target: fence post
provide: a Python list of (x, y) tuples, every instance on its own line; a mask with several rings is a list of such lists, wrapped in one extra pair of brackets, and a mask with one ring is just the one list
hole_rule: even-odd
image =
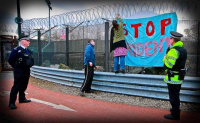
[(83, 43), (82, 41), (83, 45), (82, 50), (83, 48), (82, 54), (82, 58), (83, 64), (82, 62), (83, 68), (85, 68), (84, 65), (84, 34), (85, 30), (84, 29), (84, 24), (83, 26)]
[(38, 30), (38, 65), (41, 66), (42, 64), (42, 59), (41, 46), (41, 32), (42, 31)]
[(109, 70), (109, 22), (105, 22), (105, 71), (108, 72)]
[(200, 49), (199, 51), (200, 43), (200, 35), (199, 37), (200, 33), (200, 21), (198, 21), (198, 33), (197, 31), (198, 36), (197, 47), (197, 63), (196, 76), (199, 76), (200, 72), (199, 61), (199, 55)]
[(66, 65), (69, 66), (69, 27), (67, 25), (66, 30)]

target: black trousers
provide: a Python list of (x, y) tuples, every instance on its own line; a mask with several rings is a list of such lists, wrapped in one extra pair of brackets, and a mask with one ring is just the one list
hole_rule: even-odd
[(179, 114), (180, 112), (180, 97), (179, 99), (180, 94), (181, 84), (166, 84), (168, 85), (169, 97), (170, 103), (172, 106), (171, 113), (174, 114), (172, 113), (176, 114)]
[(94, 69), (93, 65), (92, 67), (88, 65), (85, 65), (85, 78), (81, 87), (81, 92), (87, 91), (86, 92), (91, 90), (91, 86), (93, 79), (94, 73)]
[(12, 88), (11, 87), (10, 98), (9, 104), (13, 104), (16, 102), (18, 91), (19, 93), (19, 97), (18, 99), (22, 101), (27, 98), (25, 96), (25, 91), (27, 88), (30, 75), (30, 69), (25, 69), (15, 68), (13, 74), (14, 72), (14, 84)]

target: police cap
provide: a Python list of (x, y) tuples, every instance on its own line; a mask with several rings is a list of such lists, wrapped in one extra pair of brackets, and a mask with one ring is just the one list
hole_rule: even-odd
[(30, 40), (29, 36), (24, 36), (20, 38), (19, 41), (26, 40), (26, 41), (30, 41)]
[(177, 32), (170, 31), (172, 32), (170, 32), (171, 36), (169, 37), (174, 38), (179, 38), (183, 37), (183, 35)]

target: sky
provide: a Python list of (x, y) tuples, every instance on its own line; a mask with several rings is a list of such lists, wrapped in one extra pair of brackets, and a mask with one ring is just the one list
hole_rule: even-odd
[[(84, 10), (92, 8), (99, 6), (116, 3), (126, 2), (134, 2), (130, 0), (50, 0), (51, 2), (52, 11), (51, 12), (51, 16), (65, 13), (73, 11)], [(21, 18), (22, 16), (23, 20), (27, 20), (35, 18), (45, 18), (49, 16), (49, 10), (45, 0), (20, 0), (20, 8)], [(6, 25), (17, 26), (17, 25), (14, 20), (17, 16), (17, 0), (0, 0), (0, 24)], [(144, 17), (153, 16), (156, 14), (151, 12), (147, 12), (146, 15), (139, 13), (134, 16), (134, 18), (139, 17)]]
[[(106, 0), (95, 1), (93, 0), (93, 2), (88, 0), (79, 0), (81, 1), (75, 0), (50, 0), (51, 2), (52, 9), (51, 14), (51, 16), (68, 12), (73, 11), (83, 10), (91, 8), (98, 6), (105, 5), (110, 3), (114, 3), (123, 1), (123, 2), (127, 0), (116, 0), (112, 1)], [(46, 0), (20, 0), (20, 6), (21, 16), (23, 19), (24, 20), (35, 18), (44, 18), (48, 17), (48, 7), (45, 1)], [(17, 5), (16, 1), (18, 0), (0, 0), (0, 16), (1, 20), (0, 22), (5, 22), (14, 23), (14, 18), (17, 17)]]
[[(51, 12), (51, 16), (65, 13), (73, 11), (83, 10), (96, 7), (98, 6), (116, 3), (121, 2), (133, 2), (133, 0), (49, 0), (51, 1), (51, 5), (53, 9)], [(45, 1), (46, 0), (20, 0), (21, 13), (21, 17), (25, 20), (36, 18), (44, 18), (48, 17), (48, 7)], [(14, 21), (14, 20), (17, 16), (17, 5), (16, 1), (18, 0), (0, 0), (0, 24), (8, 24), (17, 25)], [(134, 14), (136, 15), (132, 17), (134, 18), (141, 18), (154, 16), (158, 14), (156, 14), (152, 12), (141, 11), (141, 12)], [(178, 15), (178, 18), (183, 19), (187, 18), (191, 18), (189, 14), (185, 15), (185, 13)]]
[[(135, 2), (132, 0), (49, 0), (51, 1), (51, 5), (53, 9), (51, 12), (51, 16), (68, 12), (73, 11), (83, 10), (91, 8), (98, 6), (116, 3), (121, 2)], [(20, 0), (21, 13), (21, 17), (25, 20), (35, 18), (44, 18), (48, 17), (48, 7), (45, 1), (46, 0)], [(17, 17), (17, 8), (16, 1), (18, 0), (0, 0), (0, 23), (14, 23), (14, 18)], [(143, 17), (143, 14), (138, 14), (139, 17)], [(181, 15), (181, 18), (183, 18), (187, 15)], [(171, 1), (169, 0), (168, 0), (169, 2)]]

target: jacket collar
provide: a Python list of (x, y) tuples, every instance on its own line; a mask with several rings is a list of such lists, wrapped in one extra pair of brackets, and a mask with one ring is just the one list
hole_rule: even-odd
[(93, 47), (95, 47), (90, 43), (87, 44), (90, 45)]
[(181, 41), (176, 42), (173, 46), (174, 47), (178, 46), (179, 47), (183, 47), (183, 42)]
[(22, 48), (25, 49), (27, 49), (25, 47), (21, 45)]

